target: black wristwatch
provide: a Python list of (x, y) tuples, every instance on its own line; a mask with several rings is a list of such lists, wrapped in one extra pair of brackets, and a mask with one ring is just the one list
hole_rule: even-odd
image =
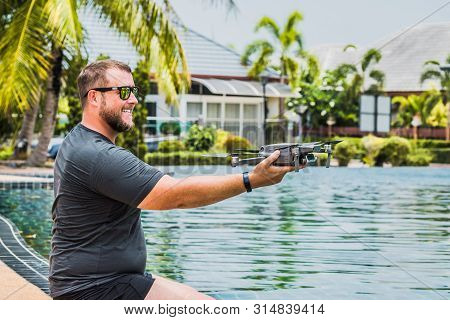
[(243, 175), (243, 182), (245, 187), (247, 191), (248, 192), (252, 192), (252, 188), (251, 186), (248, 172), (244, 172)]

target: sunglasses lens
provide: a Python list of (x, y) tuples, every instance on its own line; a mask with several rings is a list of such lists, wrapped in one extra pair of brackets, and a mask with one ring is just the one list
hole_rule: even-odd
[(136, 98), (137, 98), (137, 97), (139, 93), (139, 88), (137, 87), (133, 87), (132, 90), (133, 93)]
[(127, 100), (129, 97), (131, 93), (131, 88), (127, 87), (123, 87), (122, 89), (121, 87), (120, 94), (120, 98), (123, 100)]

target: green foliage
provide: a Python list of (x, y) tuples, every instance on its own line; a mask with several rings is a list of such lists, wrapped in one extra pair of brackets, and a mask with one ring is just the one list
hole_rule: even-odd
[(351, 159), (353, 159), (357, 153), (357, 148), (355, 144), (351, 141), (347, 140), (345, 140), (335, 146), (333, 153), (334, 158), (338, 159), (339, 166), (347, 166)]
[(417, 147), (422, 148), (450, 148), (450, 141), (442, 140), (422, 139), (417, 139), (415, 143), (416, 143)]
[(314, 155), (318, 158), (317, 159), (316, 166), (326, 166), (326, 162), (327, 162), (328, 155), (323, 153), (319, 153)]
[(232, 135), (230, 134), (227, 138), (224, 145), (225, 146), (225, 150), (229, 153), (236, 149), (250, 149), (252, 146), (248, 139), (238, 136)]
[(168, 122), (165, 122), (161, 123), (160, 127), (160, 131), (162, 134), (171, 135), (180, 135), (181, 131), (181, 127), (179, 122), (177, 121), (172, 121)]
[(176, 151), (174, 152), (165, 153), (161, 152), (147, 153), (145, 156), (144, 161), (149, 164), (154, 166), (161, 165), (229, 165), (231, 159), (225, 158), (204, 157), (202, 152), (180, 151)]
[(6, 146), (4, 147), (0, 147), (0, 160), (5, 160), (9, 159), (12, 155), (14, 151), (14, 148), (11, 146)]
[(362, 144), (365, 152), (363, 157), (362, 159), (364, 163), (370, 166), (371, 166), (375, 165), (376, 159), (380, 151), (383, 146), (383, 139), (381, 138), (376, 137), (372, 135), (369, 135), (362, 138), (361, 141)]
[(220, 129), (216, 129), (216, 140), (214, 145), (212, 149), (213, 152), (219, 152), (217, 153), (224, 152), (226, 149), (225, 144), (228, 138), (231, 134), (228, 132), (224, 130)]
[(276, 55), (278, 60), (274, 68), (280, 71), (282, 77), (287, 80), (292, 87), (296, 86), (296, 81), (299, 74), (299, 64), (295, 56), (294, 52), (302, 51), (303, 46), (302, 35), (297, 26), (303, 19), (302, 13), (294, 10), (289, 16), (284, 26), (278, 26), (274, 20), (266, 16), (262, 17), (255, 27), (255, 32), (264, 29), (271, 36), (274, 41), (270, 42), (266, 40), (257, 40), (247, 46), (241, 58), (242, 65), (250, 66), (248, 73), (251, 78), (256, 78), (268, 68)]
[(135, 107), (133, 111), (133, 118), (134, 126), (130, 131), (120, 134), (116, 140), (116, 144), (130, 150), (135, 155), (141, 159), (143, 159), (148, 150), (147, 146), (144, 142), (144, 136), (143, 127), (147, 122), (147, 110), (142, 103), (145, 99), (145, 97), (150, 91), (149, 66), (144, 61), (140, 61), (133, 72), (133, 76), (135, 83), (139, 84), (140, 89), (139, 96), (137, 98), (139, 102)]
[(65, 81), (65, 85), (63, 86), (62, 95), (67, 101), (68, 108), (69, 110), (67, 114), (68, 118), (68, 122), (65, 126), (64, 130), (69, 133), (77, 124), (81, 122), (82, 116), (82, 111), (80, 99), (78, 93), (77, 78), (82, 69), (86, 66), (88, 62), (87, 58), (84, 58), (80, 55), (74, 55), (71, 59), (67, 61), (68, 67), (64, 69), (63, 76), (66, 80)]
[(170, 140), (166, 141), (163, 141), (158, 144), (158, 152), (167, 153), (175, 152), (177, 151), (181, 151), (185, 150), (185, 147), (182, 141), (176, 140)]
[(432, 160), (434, 158), (433, 157), (430, 151), (426, 149), (414, 149), (411, 153), (407, 155), (406, 164), (406, 165), (411, 166), (428, 166)]
[(185, 141), (185, 144), (188, 149), (192, 151), (207, 151), (214, 145), (216, 137), (215, 134), (215, 129), (208, 127), (203, 127), (196, 124), (191, 126), (188, 132), (187, 137)]
[(392, 166), (397, 166), (406, 165), (408, 156), (411, 151), (411, 146), (408, 140), (404, 138), (395, 136), (385, 139), (383, 145), (378, 154), (376, 158), (376, 165), (381, 165), (386, 162), (392, 163)]
[[(442, 121), (442, 115), (439, 109), (433, 111), (439, 104), (441, 100), (440, 93), (435, 90), (431, 90), (422, 93), (421, 95), (411, 95), (407, 97), (397, 96), (392, 99), (392, 103), (399, 105), (399, 111), (393, 125), (401, 127), (410, 127), (412, 121), (414, 116), (419, 115), (422, 125), (428, 125), (433, 126), (440, 125)], [(446, 118), (444, 122), (446, 123)]]
[(433, 160), (432, 161), (436, 163), (445, 163), (450, 164), (450, 148), (442, 148), (436, 149), (438, 148), (432, 148), (434, 149), (429, 149), (433, 156)]

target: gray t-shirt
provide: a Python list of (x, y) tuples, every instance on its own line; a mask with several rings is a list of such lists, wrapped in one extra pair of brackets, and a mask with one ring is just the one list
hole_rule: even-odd
[(55, 297), (74, 291), (81, 290), (116, 279), (126, 274), (135, 273), (144, 274), (146, 262), (145, 240), (140, 217), (140, 211), (137, 207), (162, 177), (163, 173), (141, 161), (130, 152), (116, 145), (99, 133), (79, 124), (67, 136), (59, 149), (54, 168), (54, 192), (55, 198), (52, 210), (53, 221), (49, 279), (51, 296)]

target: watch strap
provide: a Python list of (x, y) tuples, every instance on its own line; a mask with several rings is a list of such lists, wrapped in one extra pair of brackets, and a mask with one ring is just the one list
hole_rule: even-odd
[(248, 172), (244, 172), (243, 175), (243, 182), (245, 187), (247, 191), (248, 192), (252, 192), (252, 188), (251, 186)]

